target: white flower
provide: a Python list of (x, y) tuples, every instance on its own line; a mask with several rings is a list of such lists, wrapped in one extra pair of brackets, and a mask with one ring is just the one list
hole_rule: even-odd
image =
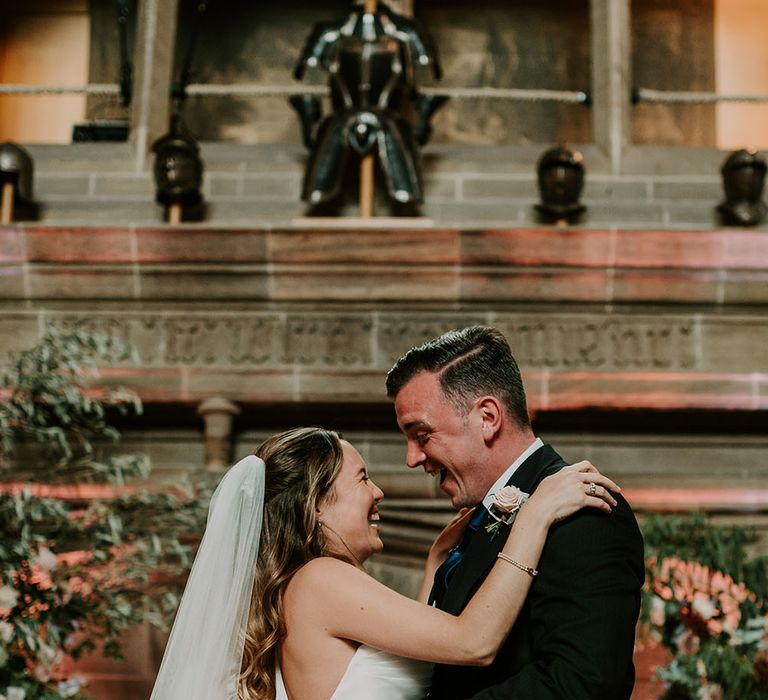
[(664, 625), (666, 619), (665, 606), (665, 602), (657, 596), (654, 595), (650, 612), (650, 621), (654, 626), (660, 627)]
[(19, 597), (19, 592), (5, 583), (0, 589), (0, 609), (11, 609), (16, 605)]
[(13, 625), (6, 621), (0, 621), (0, 639), (6, 644), (10, 642), (12, 638), (14, 633), (14, 629)]
[(58, 683), (58, 690), (60, 695), (65, 698), (73, 697), (77, 695), (82, 685), (84, 685), (82, 677), (74, 676), (72, 678)]
[(699, 700), (723, 700), (723, 690), (721, 686), (717, 684), (709, 684), (702, 687), (699, 692)]
[(49, 572), (56, 569), (58, 564), (58, 560), (56, 556), (48, 547), (41, 545), (38, 549), (38, 553), (35, 559), (36, 562), (44, 571)]
[(25, 700), (26, 696), (26, 691), (22, 688), (15, 686), (10, 686), (7, 688), (7, 692), (6, 696), (7, 700)]
[(515, 486), (510, 485), (503, 488), (494, 494), (494, 498), (492, 506), (502, 513), (510, 513), (514, 512), (522, 505), (525, 500), (526, 495), (520, 489)]
[(61, 650), (42, 644), (41, 643), (38, 655), (41, 665), (50, 670), (62, 662), (63, 656)]
[(692, 602), (691, 608), (701, 619), (706, 620), (711, 619), (714, 615), (717, 609), (709, 598), (697, 595)]
[(489, 508), (489, 512), (494, 522), (489, 523), (484, 529), (491, 535), (491, 540), (497, 535), (502, 525), (511, 525), (515, 518), (518, 511), (528, 498), (528, 495), (515, 486), (510, 485), (503, 488), (493, 495), (493, 501)]
[(38, 665), (34, 667), (32, 674), (38, 681), (44, 684), (51, 680), (51, 669), (42, 664), (38, 664)]

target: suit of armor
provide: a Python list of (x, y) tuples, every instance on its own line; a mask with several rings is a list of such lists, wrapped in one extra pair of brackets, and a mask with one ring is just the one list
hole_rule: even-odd
[(354, 9), (343, 23), (320, 23), (314, 26), (295, 71), (295, 77), (300, 80), (308, 67), (320, 67), (328, 72), (333, 112), (323, 118), (319, 99), (311, 96), (293, 95), (290, 101), (301, 117), (305, 143), (311, 152), (304, 179), (302, 198), (313, 205), (334, 201), (340, 196), (343, 178), (351, 150), (360, 157), (375, 152), (383, 172), (389, 197), (397, 203), (416, 204), (422, 202), (423, 192), (418, 147), (426, 142), (430, 134), (429, 119), (446, 98), (421, 95), (416, 90), (414, 76), (416, 66), (429, 66), (437, 79), (441, 74), (434, 48), (418, 31), (413, 21), (392, 11), (381, 2), (375, 13), (365, 13), (361, 6)]

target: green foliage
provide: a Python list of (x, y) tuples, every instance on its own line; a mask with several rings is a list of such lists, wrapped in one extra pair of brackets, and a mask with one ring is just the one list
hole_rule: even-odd
[(682, 516), (651, 516), (643, 529), (647, 551), (649, 555), (642, 616), (648, 636), (659, 641), (673, 653), (673, 660), (665, 667), (656, 670), (664, 685), (663, 700), (699, 700), (703, 698), (738, 698), (742, 700), (765, 700), (768, 687), (768, 616), (768, 557), (749, 558), (746, 547), (755, 541), (755, 533), (745, 528), (715, 526), (701, 513)]
[(21, 444), (33, 444), (43, 448), (47, 469), (45, 473), (35, 475), (36, 480), (77, 482), (88, 481), (107, 481), (121, 485), (129, 477), (147, 475), (149, 466), (146, 458), (135, 455), (108, 455), (100, 444), (118, 442), (120, 433), (110, 424), (110, 414), (141, 414), (142, 407), (138, 396), (123, 388), (95, 388), (91, 382), (98, 377), (97, 365), (118, 357), (130, 357), (133, 353), (128, 346), (108, 336), (90, 334), (80, 331), (63, 332), (50, 325), (36, 347), (11, 356), (9, 365), (0, 376), (0, 390), (5, 395), (0, 407), (0, 465), (7, 467)]
[(755, 532), (747, 528), (736, 526), (716, 526), (702, 513), (692, 513), (685, 515), (651, 515), (644, 524), (643, 533), (647, 554), (654, 555), (660, 560), (673, 555), (684, 560), (700, 562), (711, 569), (725, 573), (742, 582), (761, 598), (768, 599), (768, 557), (749, 558), (747, 546), (757, 541)]
[[(65, 656), (76, 659), (98, 647), (107, 656), (120, 657), (120, 636), (144, 620), (164, 629), (175, 611), (196, 542), (190, 535), (202, 532), (209, 494), (130, 492), (99, 500), (66, 500), (36, 495), (34, 483), (23, 488), (0, 489), (0, 666), (0, 695), (49, 700), (84, 697), (79, 678), (63, 678), (58, 669)], [(5, 468), (34, 474), (36, 482), (106, 482), (120, 486), (128, 478), (148, 474), (148, 461), (144, 456), (110, 454), (104, 443), (116, 444), (120, 436), (109, 420), (115, 413), (141, 412), (139, 397), (121, 388), (95, 388), (96, 367), (130, 350), (109, 338), (49, 329), (36, 347), (13, 358), (0, 380), (5, 396), (0, 408), (1, 450)], [(45, 469), (24, 463), (29, 454), (44, 461)], [(30, 453), (30, 445), (44, 448)]]

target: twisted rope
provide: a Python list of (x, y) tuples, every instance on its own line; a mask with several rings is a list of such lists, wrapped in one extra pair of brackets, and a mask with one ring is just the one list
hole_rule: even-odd
[(118, 84), (94, 84), (82, 86), (48, 86), (13, 84), (0, 84), (0, 95), (7, 95), (21, 94), (34, 95), (51, 95), (78, 94), (119, 96), (120, 90)]
[(574, 91), (538, 89), (480, 87), (476, 88), (462, 88), (434, 87), (432, 88), (422, 88), (418, 91), (424, 94), (436, 96), (440, 95), (458, 99), (495, 99), (521, 101), (554, 101), (566, 103), (586, 104), (589, 100), (589, 94), (583, 91)]
[[(545, 101), (580, 104), (589, 103), (589, 94), (584, 91), (574, 91), (537, 89), (479, 87), (475, 88), (447, 87), (420, 88), (421, 93), (431, 96), (445, 96), (455, 99), (489, 99), (532, 102)], [(185, 93), (190, 96), (286, 97), (297, 94), (324, 96), (328, 94), (328, 87), (298, 84), (294, 85), (270, 85), (244, 83), (240, 84), (189, 84)], [(634, 102), (700, 104), (724, 102), (735, 103), (755, 103), (768, 102), (768, 95), (725, 95), (713, 92), (681, 91), (672, 91), (638, 88), (633, 93)], [(118, 84), (94, 84), (79, 86), (49, 86), (14, 84), (0, 84), (0, 95), (51, 95), (80, 94), (110, 96), (120, 96), (120, 89)]]
[[(552, 101), (581, 104), (587, 103), (589, 99), (588, 93), (581, 91), (482, 87), (476, 88), (466, 88), (435, 87), (419, 89), (422, 94), (433, 96), (445, 96), (457, 99), (489, 99), (523, 101)], [(244, 84), (189, 84), (185, 91), (188, 96), (286, 97), (297, 94), (323, 96), (328, 94), (328, 87), (298, 84), (294, 85), (270, 85), (242, 83)], [(119, 86), (115, 84), (96, 84), (81, 86), (47, 86), (12, 84), (0, 85), (0, 94), (9, 95), (17, 94), (36, 95), (79, 94), (120, 96)]]
[(228, 96), (251, 97), (287, 97), (298, 94), (324, 96), (329, 92), (327, 86), (315, 86), (298, 84), (294, 85), (276, 85), (272, 86), (259, 84), (245, 84), (191, 84), (186, 87), (186, 94), (190, 96)]
[[(457, 99), (493, 99), (535, 101), (556, 101), (576, 103), (585, 103), (588, 99), (587, 93), (579, 91), (562, 91), (538, 89), (515, 89), (482, 87), (478, 88), (458, 88), (434, 87), (418, 89), (423, 94), (433, 96), (446, 96)], [(306, 94), (322, 96), (329, 94), (326, 86), (307, 86), (299, 84), (292, 86), (269, 86), (254, 84), (229, 85), (223, 84), (192, 84), (187, 87), (187, 95), (232, 95), (256, 97), (273, 96), (288, 96), (296, 94)]]
[(768, 102), (768, 95), (725, 95), (712, 92), (680, 91), (668, 91), (643, 88), (637, 88), (634, 93), (633, 98), (634, 102), (671, 103), (693, 104), (698, 103), (704, 104), (724, 102), (737, 103), (751, 103)]

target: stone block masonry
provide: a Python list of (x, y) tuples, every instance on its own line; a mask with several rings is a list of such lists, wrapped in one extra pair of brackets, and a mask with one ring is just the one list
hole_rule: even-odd
[(49, 227), (20, 225), (0, 229), (0, 316), (6, 349), (19, 349), (46, 323), (112, 333), (135, 345), (139, 362), (119, 358), (114, 376), (135, 387), (147, 402), (195, 402), (217, 394), (242, 402), (385, 403), (382, 374), (405, 349), (445, 330), (473, 323), (495, 324), (507, 335), (526, 376), (533, 411), (596, 408), (759, 410), (768, 409), (768, 323), (768, 236), (761, 232), (580, 229), (366, 229), (360, 230), (175, 227)]
[[(537, 225), (535, 206), (538, 200), (535, 167), (539, 152), (534, 149), (490, 148), (440, 145), (428, 147), (424, 154), (426, 191), (422, 214), (440, 227)], [(599, 151), (586, 147), (587, 178), (583, 199), (588, 209), (578, 228), (604, 227), (626, 229), (642, 227), (669, 230), (716, 228), (720, 225), (715, 206), (723, 199), (719, 167), (720, 155), (715, 153), (683, 173), (665, 167), (615, 174), (605, 172)], [(77, 157), (77, 145), (60, 157), (48, 147), (31, 147), (36, 163), (35, 194), (40, 203), (41, 223), (48, 225), (126, 225), (149, 226), (163, 222), (163, 210), (154, 201), (154, 186), (150, 170), (135, 173), (130, 157), (121, 161), (118, 149), (113, 158)], [(206, 201), (205, 221), (208, 226), (287, 226), (307, 211), (299, 197), (306, 153), (299, 145), (274, 144), (232, 148), (224, 144), (203, 144), (202, 153), (205, 164), (203, 194)], [(341, 212), (349, 216), (357, 215), (354, 192)], [(377, 215), (389, 215), (389, 209), (382, 194), (378, 199)]]

